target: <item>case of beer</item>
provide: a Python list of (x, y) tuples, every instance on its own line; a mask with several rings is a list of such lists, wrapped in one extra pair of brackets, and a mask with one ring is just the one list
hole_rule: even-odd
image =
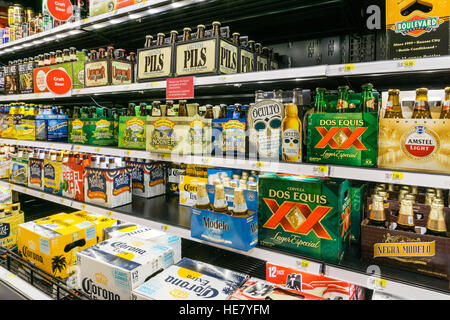
[(166, 180), (166, 167), (164, 163), (160, 162), (155, 162), (148, 160), (136, 159), (132, 159), (126, 162), (127, 167), (131, 167), (132, 185), (132, 194), (141, 197), (148, 198), (165, 194), (166, 190), (165, 182)]
[(20, 203), (0, 204), (0, 247), (13, 248), (17, 244), (17, 240), (18, 226), (24, 222), (24, 214), (22, 210), (20, 210)]
[(142, 103), (138, 106), (133, 103), (129, 103), (128, 106), (127, 113), (123, 112), (119, 118), (118, 129), (118, 144), (119, 148), (146, 150), (146, 143), (148, 127), (147, 122), (147, 115), (150, 111), (146, 103)]
[(425, 87), (417, 89), (416, 93), (409, 91), (401, 92), (395, 88), (383, 93), (383, 108), (379, 126), (378, 157), (378, 166), (384, 168), (406, 170), (415, 170), (446, 173), (450, 173), (450, 139), (448, 132), (450, 121), (450, 86), (444, 90), (430, 91), (431, 101), (428, 100), (428, 91)]
[(180, 262), (171, 266), (155, 276), (137, 288), (133, 290), (132, 297), (133, 300), (178, 300), (182, 301), (191, 300), (226, 300), (248, 279), (247, 275), (198, 261), (192, 260), (184, 257)]
[(85, 168), (90, 165), (90, 156), (86, 154), (69, 153), (63, 160), (62, 175), (63, 182), (62, 189), (62, 196), (70, 198), (79, 201), (84, 201), (84, 176)]
[(264, 174), (258, 178), (258, 193), (259, 197), (258, 208), (259, 243), (264, 246), (280, 249), (330, 262), (339, 262), (342, 258), (349, 245), (350, 239), (350, 221), (351, 209), (350, 184), (349, 180), (277, 174)]
[(445, 201), (441, 191), (432, 189), (421, 190), (415, 187), (402, 186), (399, 191), (381, 186), (377, 186), (371, 193), (371, 197), (367, 198), (367, 208), (366, 217), (361, 225), (361, 250), (363, 259), (380, 265), (384, 265), (445, 279), (449, 279), (450, 266), (448, 257), (450, 253), (450, 240), (448, 232), (450, 225), (450, 208), (444, 206)]

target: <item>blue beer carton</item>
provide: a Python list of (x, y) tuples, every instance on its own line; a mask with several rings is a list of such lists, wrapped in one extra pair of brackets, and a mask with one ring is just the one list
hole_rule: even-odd
[(59, 114), (43, 114), (41, 115), (36, 115), (36, 140), (42, 141), (63, 142), (67, 142), (68, 138), (68, 116)]

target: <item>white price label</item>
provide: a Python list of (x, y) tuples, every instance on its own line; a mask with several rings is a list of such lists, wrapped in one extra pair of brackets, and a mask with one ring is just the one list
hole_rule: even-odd
[(367, 287), (372, 290), (382, 291), (387, 287), (387, 283), (386, 280), (380, 278), (376, 278), (371, 276), (371, 277), (368, 278), (367, 283)]
[(329, 175), (329, 170), (328, 166), (314, 166), (313, 169), (313, 175), (321, 177), (325, 177)]
[(309, 261), (300, 259), (300, 260), (297, 261), (297, 266), (303, 269), (309, 269), (310, 265), (310, 262)]
[(388, 172), (390, 173), (386, 173), (385, 178), (386, 176), (386, 182), (400, 182), (404, 180), (404, 173), (402, 172)]

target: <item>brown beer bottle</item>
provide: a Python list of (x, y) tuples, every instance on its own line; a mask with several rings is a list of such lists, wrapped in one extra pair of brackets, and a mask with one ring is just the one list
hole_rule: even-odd
[(446, 237), (447, 230), (446, 226), (444, 208), (444, 204), (442, 199), (437, 198), (432, 202), (430, 213), (427, 222), (427, 229), (426, 234), (431, 235), (437, 236)]
[(235, 31), (232, 35), (232, 42), (238, 46), (240, 45), (240, 33), (236, 32)]
[(215, 194), (213, 207), (213, 211), (221, 213), (228, 213), (228, 204), (226, 199), (225, 196), (224, 186), (221, 184), (215, 186)]
[(373, 201), (369, 213), (369, 218), (368, 225), (370, 225), (378, 227), (386, 227), (386, 216), (384, 208), (384, 200), (381, 195), (375, 194), (372, 198)]
[(164, 44), (164, 40), (165, 34), (163, 33), (158, 33), (157, 36), (157, 41), (156, 45), (159, 46), (163, 45)]
[(166, 101), (166, 105), (165, 116), (168, 117), (172, 117), (176, 116), (175, 110), (173, 105), (173, 101), (172, 100), (168, 100)]
[(152, 46), (153, 36), (151, 35), (146, 35), (144, 48), (150, 48)]
[(176, 30), (172, 30), (171, 32), (170, 30), (170, 43), (172, 44), (177, 42), (178, 36), (178, 32)]
[(440, 115), (440, 119), (450, 119), (450, 87), (446, 87), (445, 90), (445, 96), (442, 107), (441, 113)]
[(411, 200), (403, 199), (401, 202), (398, 219), (397, 223), (396, 230), (400, 230), (404, 231), (415, 232), (414, 223), (414, 221), (413, 204)]
[(211, 104), (207, 104), (206, 107), (206, 111), (204, 117), (206, 119), (212, 119), (214, 118), (213, 111), (213, 106)]
[(205, 37), (205, 25), (201, 24), (200, 23), (197, 27), (197, 39), (201, 39)]
[(186, 102), (186, 100), (180, 100), (179, 103), (178, 116), (181, 117), (186, 117), (188, 116), (188, 112)]
[(234, 195), (233, 208), (230, 215), (234, 216), (243, 217), (248, 215), (248, 209), (245, 201), (243, 188), (236, 188), (234, 191)]
[(221, 23), (218, 21), (214, 21), (212, 24), (212, 34), (213, 38), (215, 36), (219, 36), (220, 34), (220, 29)]
[(416, 89), (416, 99), (414, 105), (413, 113), (412, 115), (412, 119), (430, 119), (432, 118), (428, 102), (428, 96), (427, 98), (428, 90), (429, 89), (423, 88), (418, 88), (420, 89)]
[(211, 210), (211, 206), (209, 200), (209, 199), (206, 188), (206, 184), (203, 182), (199, 182), (197, 185), (197, 200), (195, 206), (198, 209)]
[(135, 104), (133, 103), (129, 103), (128, 108), (127, 116), (128, 114), (128, 116), (132, 116), (132, 117), (136, 116)]
[(392, 89), (388, 90), (388, 100), (386, 104), (386, 109), (385, 113), (384, 118), (403, 118), (402, 110), (399, 97), (400, 90), (396, 89)]
[(190, 34), (191, 30), (191, 28), (187, 27), (186, 26), (183, 30), (183, 42), (189, 41), (191, 38)]
[(161, 104), (160, 101), (154, 101), (152, 104), (151, 115), (154, 117), (158, 117), (162, 116), (161, 108)]

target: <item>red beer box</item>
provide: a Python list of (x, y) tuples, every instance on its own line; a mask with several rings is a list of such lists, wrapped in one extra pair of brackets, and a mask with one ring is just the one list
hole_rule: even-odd
[(81, 164), (77, 164), (74, 162), (63, 162), (63, 188), (62, 195), (75, 200), (84, 202), (84, 176), (85, 166), (82, 161)]
[(269, 282), (285, 286), (286, 288), (295, 290), (299, 292), (321, 298), (333, 300), (364, 300), (364, 293), (362, 288), (353, 284), (323, 276), (324, 275), (316, 275), (292, 268), (277, 265), (270, 263), (266, 263), (266, 280)]

